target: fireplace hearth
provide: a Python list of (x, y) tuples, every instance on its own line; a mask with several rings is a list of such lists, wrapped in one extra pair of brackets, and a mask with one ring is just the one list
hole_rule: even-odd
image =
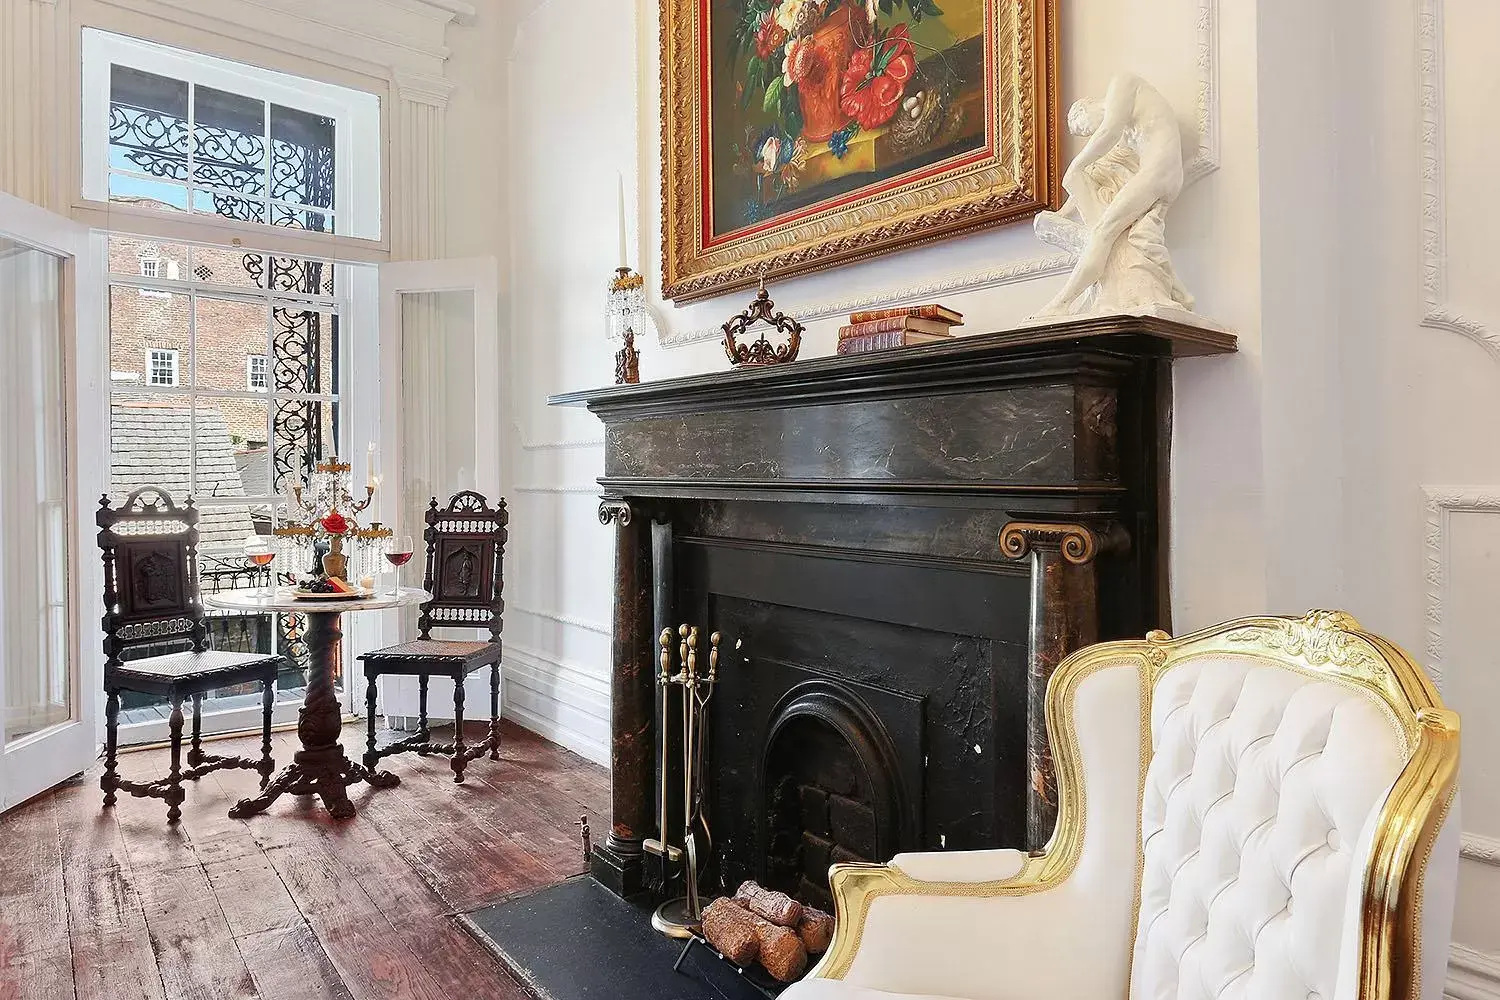
[(712, 846), (702, 880), (706, 896), (751, 878), (826, 910), (828, 864), (854, 860), (884, 861), (900, 851), (1042, 846), (1055, 819), (1056, 789), (1042, 711), (1047, 678), (1066, 652), (1093, 641), (1168, 627), (1166, 565), (1171, 370), (1173, 358), (1233, 351), (1234, 338), (1149, 317), (1076, 320), (891, 352), (603, 389), (554, 398), (556, 404), (587, 405), (606, 425), (601, 522), (615, 526), (613, 825), (593, 857), (593, 875), (618, 894), (676, 892), (678, 872), (642, 851), (645, 837), (681, 844), (678, 749), (667, 740), (667, 830), (660, 830), (658, 734), (681, 726), (675, 717), (660, 718), (654, 636), (685, 623), (722, 636), (717, 688), (710, 709), (705, 801)]

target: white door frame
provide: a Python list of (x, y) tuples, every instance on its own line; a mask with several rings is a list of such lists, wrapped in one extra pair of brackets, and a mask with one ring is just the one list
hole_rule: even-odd
[[(107, 350), (101, 276), (104, 248), (86, 227), (0, 191), (0, 234), (60, 259), (61, 343), (64, 368), (69, 532), (68, 539), (68, 623), (67, 648), (71, 718), (67, 722), (22, 739), (0, 751), (0, 810), (11, 807), (82, 771), (96, 759), (101, 745), (102, 641), (97, 624), (102, 618), (102, 570), (96, 546), (93, 512), (106, 486), (104, 472), (108, 465)], [(3, 705), (4, 671), (0, 663), (0, 701)]]
[[(380, 374), (379, 459), (386, 489), (377, 504), (382, 520), (394, 524), (400, 513), (400, 488), (403, 478), (402, 431), (403, 334), (401, 296), (411, 294), (471, 291), (474, 297), (474, 391), (476, 418), (474, 488), (493, 502), (502, 496), (501, 434), (504, 402), (501, 390), (499, 319), (499, 264), (494, 256), (444, 260), (391, 262), (379, 265)], [(389, 716), (415, 716), (415, 683), (402, 685), (403, 677), (386, 677), (381, 680), (382, 713)], [(381, 613), (381, 645), (400, 641), (400, 609)], [(484, 671), (472, 676), (466, 694), (473, 704), (488, 704), (488, 678)], [(432, 703), (436, 717), (442, 718), (444, 699), (435, 685)], [(403, 531), (419, 536), (415, 526), (402, 526)]]

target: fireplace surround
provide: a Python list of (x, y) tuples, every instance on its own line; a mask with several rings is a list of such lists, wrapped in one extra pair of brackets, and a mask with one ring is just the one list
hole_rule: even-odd
[(615, 599), (612, 688), (613, 811), (610, 834), (595, 850), (592, 873), (616, 893), (673, 892), (676, 866), (641, 850), (646, 837), (680, 844), (680, 794), (666, 781), (668, 830), (659, 830), (659, 731), (674, 732), (677, 720), (659, 718), (654, 636), (685, 622), (722, 636), (718, 686), (709, 713), (706, 812), (713, 842), (704, 879), (708, 893), (751, 877), (817, 905), (827, 904), (826, 865), (841, 860), (884, 860), (899, 851), (1041, 846), (1050, 834), (1057, 799), (1042, 707), (1049, 673), (1067, 652), (1089, 642), (1168, 626), (1166, 566), (1171, 367), (1175, 358), (1233, 351), (1234, 337), (1153, 318), (1115, 317), (1067, 321), (892, 352), (668, 380), (553, 397), (553, 404), (585, 405), (605, 422), (606, 447), (600, 520), (615, 528)]

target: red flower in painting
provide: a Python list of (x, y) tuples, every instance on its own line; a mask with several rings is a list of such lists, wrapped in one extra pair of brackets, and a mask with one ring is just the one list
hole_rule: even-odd
[(865, 129), (873, 129), (889, 121), (896, 113), (907, 85), (916, 71), (916, 62), (906, 25), (901, 23), (872, 47), (859, 49), (854, 52), (843, 77), (841, 92), (841, 110)]
[(767, 60), (787, 39), (788, 33), (776, 20), (773, 13), (768, 12), (763, 16), (755, 38), (757, 53), (760, 59)]
[(350, 528), (347, 520), (342, 514), (335, 510), (326, 516), (322, 521), (322, 525), (326, 532), (332, 535), (342, 535)]

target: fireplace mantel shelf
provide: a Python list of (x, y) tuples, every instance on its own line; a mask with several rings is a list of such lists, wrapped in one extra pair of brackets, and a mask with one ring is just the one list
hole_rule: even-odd
[(817, 403), (893, 394), (918, 386), (955, 388), (1010, 377), (1034, 379), (1053, 360), (1076, 351), (1133, 357), (1190, 357), (1234, 353), (1238, 339), (1232, 334), (1153, 317), (1137, 316), (1105, 316), (1065, 320), (1004, 331), (955, 337), (952, 341), (854, 356), (832, 356), (787, 364), (754, 367), (551, 395), (548, 405), (586, 406), (608, 423), (615, 417), (755, 408), (780, 402)]

